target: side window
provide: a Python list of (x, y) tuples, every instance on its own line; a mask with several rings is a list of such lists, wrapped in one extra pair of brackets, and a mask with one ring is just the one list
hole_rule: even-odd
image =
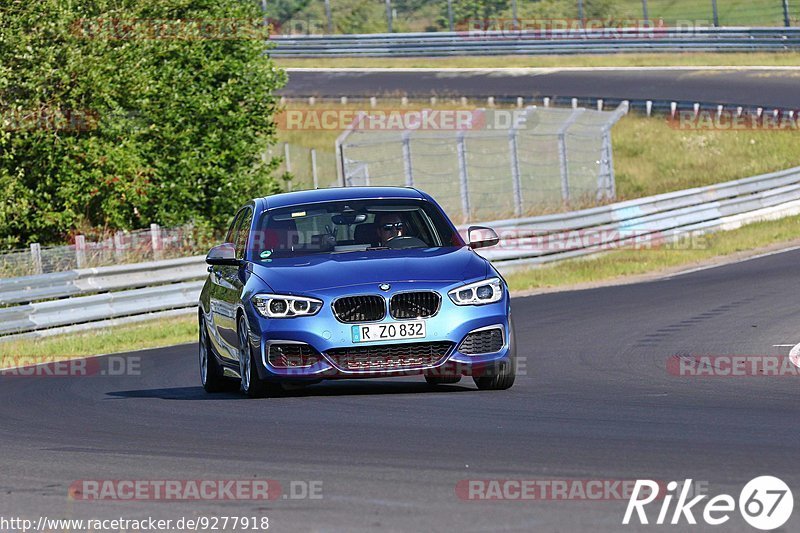
[(246, 246), (247, 244), (253, 217), (253, 210), (249, 207), (242, 210), (241, 215), (236, 226), (236, 240), (234, 240), (237, 259), (244, 259)]
[(231, 223), (225, 238), (224, 242), (229, 243), (233, 243), (235, 239), (236, 231), (237, 224), (239, 223), (243, 211), (241, 210), (236, 213)]

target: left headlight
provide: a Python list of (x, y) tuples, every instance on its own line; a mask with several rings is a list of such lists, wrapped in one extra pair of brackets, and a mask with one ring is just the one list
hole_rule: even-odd
[(449, 291), (448, 295), (455, 304), (460, 306), (469, 305), (481, 305), (493, 303), (499, 301), (503, 296), (503, 284), (499, 278), (491, 278), (486, 280), (469, 284)]
[(258, 294), (252, 297), (252, 301), (255, 307), (261, 315), (267, 318), (291, 318), (303, 316), (312, 316), (318, 313), (322, 306), (323, 302), (318, 299), (285, 295), (267, 294)]

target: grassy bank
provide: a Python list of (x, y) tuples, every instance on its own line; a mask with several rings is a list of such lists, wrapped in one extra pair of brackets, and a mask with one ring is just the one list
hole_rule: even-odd
[(704, 66), (800, 66), (800, 53), (792, 52), (782, 53), (661, 53), (559, 56), (539, 55), (480, 57), (402, 58), (276, 58), (276, 63), (283, 68), (359, 68), (501, 68), (558, 68), (581, 67), (627, 67)]
[(704, 236), (697, 240), (695, 249), (677, 249), (666, 246), (656, 249), (630, 250), (618, 250), (593, 258), (571, 260), (551, 266), (531, 269), (510, 275), (507, 279), (513, 291), (522, 291), (610, 281), (636, 275), (657, 273), (677, 268), (687, 269), (714, 259), (721, 259), (743, 252), (794, 241), (800, 238), (800, 215), (777, 220), (754, 223), (735, 230), (720, 232)]
[(197, 337), (197, 318), (193, 313), (183, 317), (145, 321), (135, 324), (118, 326), (67, 335), (61, 335), (39, 339), (20, 339), (0, 343), (0, 368), (5, 368), (45, 361), (54, 361), (100, 354), (113, 353), (160, 347), (195, 341)]

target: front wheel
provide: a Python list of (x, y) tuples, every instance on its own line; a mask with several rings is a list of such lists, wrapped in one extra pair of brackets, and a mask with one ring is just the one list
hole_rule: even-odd
[(250, 346), (249, 337), (249, 329), (244, 317), (240, 317), (238, 324), (239, 348), (239, 363), (241, 379), (241, 391), (247, 396), (251, 398), (261, 398), (269, 395), (274, 392), (275, 387), (263, 380), (259, 377), (254, 357)]
[(512, 387), (515, 381), (516, 373), (516, 351), (515, 336), (513, 324), (509, 318), (509, 355), (508, 360), (502, 364), (489, 376), (474, 377), (472, 378), (479, 390), (506, 390)]

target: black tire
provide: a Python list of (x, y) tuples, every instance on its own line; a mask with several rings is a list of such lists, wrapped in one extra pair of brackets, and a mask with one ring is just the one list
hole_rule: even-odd
[(432, 386), (435, 386), (447, 384), (456, 384), (460, 382), (462, 376), (459, 375), (455, 376), (437, 376), (425, 375), (425, 379), (428, 384)]
[(224, 378), (223, 371), (214, 354), (208, 336), (207, 326), (202, 315), (199, 320), (199, 360), (201, 384), (206, 392), (211, 393), (222, 392), (228, 388), (229, 382)]
[(248, 338), (249, 330), (245, 319), (242, 315), (238, 321), (239, 352), (241, 381), (240, 388), (241, 392), (250, 398), (261, 398), (275, 395), (281, 391), (279, 384), (275, 384), (264, 381), (259, 376), (257, 368), (257, 363), (254, 357)]
[(509, 319), (509, 329), (510, 333), (509, 344), (509, 360), (491, 371), (490, 375), (472, 378), (479, 390), (506, 390), (512, 387), (515, 381), (516, 373), (516, 350), (515, 337), (513, 325)]

